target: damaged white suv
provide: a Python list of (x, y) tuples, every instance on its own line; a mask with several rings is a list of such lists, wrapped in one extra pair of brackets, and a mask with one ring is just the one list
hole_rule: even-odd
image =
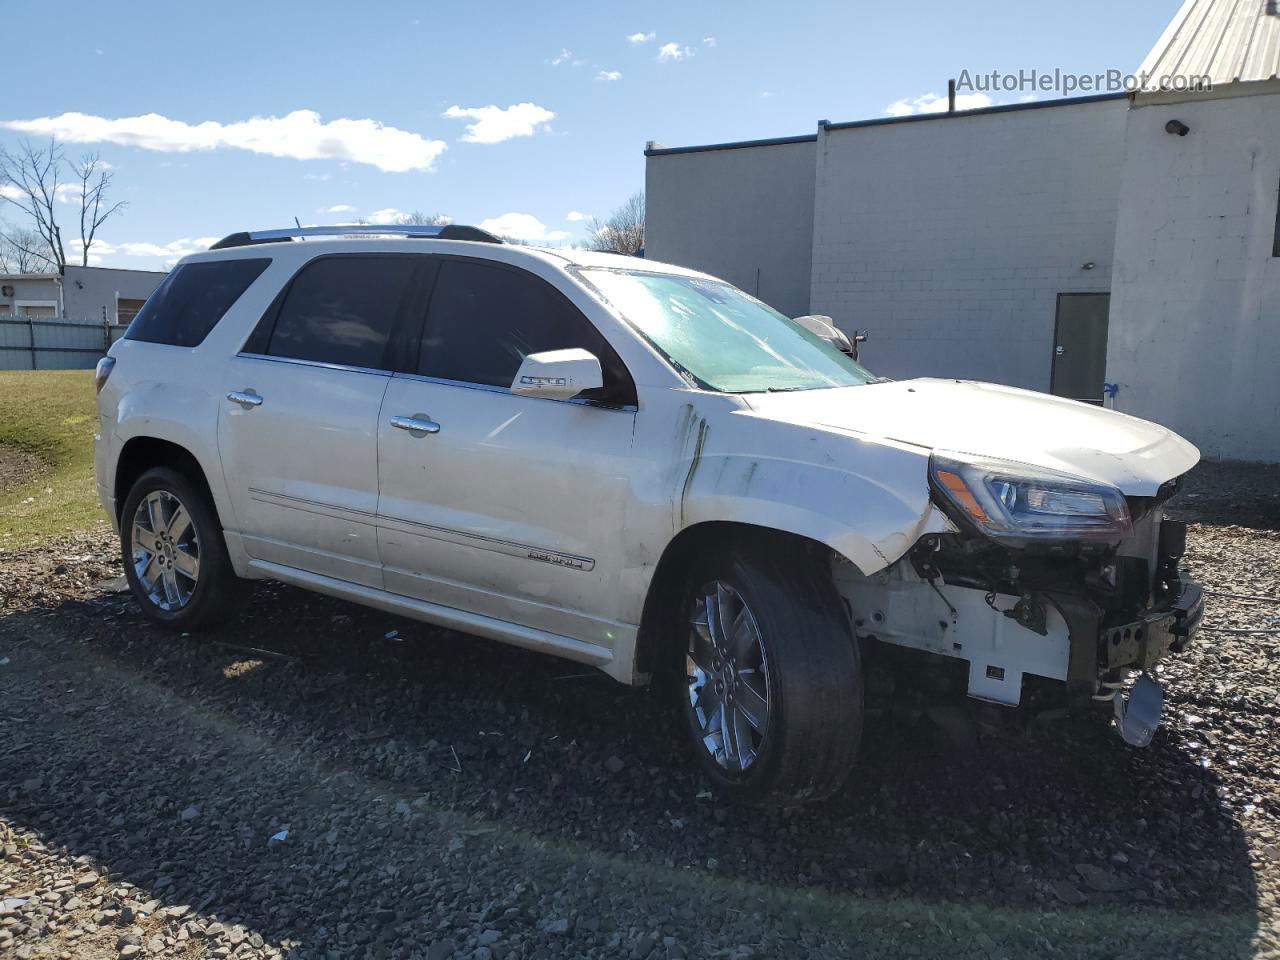
[(102, 502), (119, 528), (129, 585), (151, 619), (186, 631), (227, 615), (243, 578), (268, 578), (595, 666), (625, 684), (664, 683), (683, 714), (691, 747), (712, 780), (738, 799), (788, 804), (837, 791), (855, 763), (862, 725), (864, 659), (883, 652), (952, 666), (971, 696), (1008, 706), (1047, 686), (1073, 705), (1103, 704), (1131, 743), (1148, 741), (1161, 713), (1160, 688), (1141, 671), (1190, 642), (1203, 610), (1200, 589), (1178, 574), (1186, 527), (1163, 519), (1162, 504), (1199, 457), (1193, 446), (1164, 428), (1117, 413), (1020, 389), (952, 380), (879, 380), (816, 334), (726, 283), (691, 270), (612, 255), (506, 245), (471, 227), (304, 228), (235, 235), (180, 263), (97, 369), (101, 423), (95, 461)]

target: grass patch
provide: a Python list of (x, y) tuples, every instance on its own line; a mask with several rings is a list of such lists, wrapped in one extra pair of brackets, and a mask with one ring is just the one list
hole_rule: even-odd
[(11, 488), (0, 490), (0, 550), (17, 548), (107, 522), (96, 496), (93, 474), (93, 439), (98, 423), (91, 370), (19, 371), (0, 373), (0, 458), (8, 447), (39, 458), (42, 466), (33, 477)]

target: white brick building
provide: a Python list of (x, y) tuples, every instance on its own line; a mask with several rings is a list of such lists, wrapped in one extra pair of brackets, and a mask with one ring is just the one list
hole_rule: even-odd
[[(810, 312), (831, 315), (843, 329), (870, 332), (863, 360), (877, 372), (894, 377), (928, 375), (991, 380), (1097, 401), (1113, 383), (1116, 408), (1165, 423), (1190, 437), (1211, 457), (1280, 461), (1280, 20), (1241, 0), (1188, 0), (1143, 65), (1148, 74), (1211, 75), (1213, 91), (1175, 95), (1153, 91), (840, 124), (821, 123), (815, 135), (749, 143), (647, 150), (648, 257), (694, 266), (723, 277), (792, 315)], [(1165, 128), (1174, 119), (1190, 129), (1184, 136)]]

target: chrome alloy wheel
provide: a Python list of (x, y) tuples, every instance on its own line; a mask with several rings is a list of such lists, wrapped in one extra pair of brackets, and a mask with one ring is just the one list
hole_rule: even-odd
[(770, 705), (770, 678), (765, 643), (755, 618), (741, 594), (718, 579), (702, 587), (694, 601), (686, 660), (689, 704), (692, 717), (700, 730), (702, 744), (719, 767), (735, 774), (746, 770), (760, 757), (768, 727)]
[(131, 535), (132, 561), (138, 581), (152, 603), (161, 610), (174, 611), (182, 608), (189, 602), (198, 582), (200, 549), (195, 527), (188, 510), (174, 494), (164, 490), (154, 490), (139, 503), (133, 519)]

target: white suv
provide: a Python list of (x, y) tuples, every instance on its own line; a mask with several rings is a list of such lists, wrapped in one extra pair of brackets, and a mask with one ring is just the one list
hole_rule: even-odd
[(712, 780), (737, 799), (789, 804), (835, 792), (851, 770), (861, 739), (864, 661), (873, 656), (952, 665), (968, 695), (1008, 706), (1050, 687), (1072, 705), (1103, 704), (1127, 741), (1145, 744), (1158, 722), (1163, 694), (1143, 670), (1190, 641), (1203, 611), (1200, 589), (1178, 574), (1186, 527), (1163, 519), (1161, 505), (1199, 457), (1193, 445), (1159, 426), (1086, 404), (996, 385), (933, 379), (894, 382), (873, 376), (821, 336), (822, 322), (795, 322), (726, 283), (691, 270), (621, 256), (507, 245), (472, 227), (305, 228), (234, 235), (178, 265), (97, 369), (101, 423), (95, 460), (102, 503), (119, 528), (128, 581), (149, 618), (186, 631), (228, 615), (243, 579), (268, 578), (592, 665), (625, 684), (664, 683), (684, 715), (691, 746)]

